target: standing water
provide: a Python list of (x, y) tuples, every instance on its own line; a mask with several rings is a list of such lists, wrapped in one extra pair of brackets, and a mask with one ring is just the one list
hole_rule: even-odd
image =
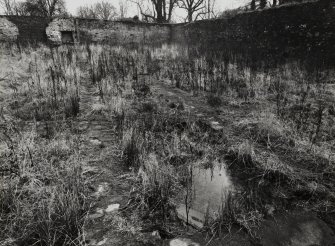
[(183, 201), (177, 208), (177, 213), (179, 218), (198, 228), (202, 228), (206, 222), (207, 219), (212, 220), (218, 218), (224, 206), (227, 194), (232, 190), (232, 183), (227, 173), (225, 165), (215, 162), (209, 166), (211, 167), (195, 166), (189, 168), (192, 175), (192, 181), (187, 193), (187, 191), (185, 192)]

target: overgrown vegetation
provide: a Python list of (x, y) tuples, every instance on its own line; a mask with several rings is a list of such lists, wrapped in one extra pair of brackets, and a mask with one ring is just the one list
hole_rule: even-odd
[[(203, 57), (192, 51), (175, 46), (170, 47), (130, 49), (97, 45), (71, 47), (27, 49), (18, 52), (14, 46), (10, 56), (0, 62), (7, 68), (0, 73), (2, 97), (1, 134), (2, 139), (0, 168), (2, 185), (0, 191), (1, 200), (0, 213), (1, 239), (14, 241), (21, 245), (80, 245), (83, 241), (83, 226), (89, 209), (88, 188), (88, 179), (83, 173), (82, 167), (91, 160), (81, 152), (84, 137), (76, 122), (94, 119), (108, 121), (114, 128), (119, 143), (116, 147), (121, 153), (121, 166), (131, 176), (132, 188), (127, 206), (122, 209), (122, 221), (130, 220), (136, 215), (138, 226), (158, 225), (167, 237), (177, 234), (183, 226), (177, 218), (175, 210), (179, 203), (192, 207), (193, 165), (198, 164), (204, 169), (213, 168), (213, 163), (223, 163), (234, 180), (234, 189), (227, 190), (217, 217), (208, 221), (204, 230), (213, 236), (217, 236), (236, 226), (243, 228), (252, 238), (257, 238), (257, 228), (264, 218), (281, 211), (299, 208), (317, 212), (321, 216), (334, 213), (334, 91), (332, 81), (333, 71), (325, 68), (309, 70), (302, 64), (297, 62), (270, 68), (258, 68), (254, 65), (239, 63), (235, 56), (228, 54)], [(190, 97), (184, 98), (155, 94), (168, 84), (179, 93)], [(211, 126), (212, 117), (220, 118), (224, 125), (218, 129)], [(83, 99), (85, 94), (98, 98), (93, 105)], [(207, 115), (200, 118), (195, 110)]]

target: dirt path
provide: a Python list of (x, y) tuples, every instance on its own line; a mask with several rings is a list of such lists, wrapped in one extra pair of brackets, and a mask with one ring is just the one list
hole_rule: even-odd
[(92, 112), (92, 106), (100, 103), (100, 99), (96, 87), (92, 85), (82, 87), (80, 102), (81, 113), (80, 120), (80, 128), (87, 137), (83, 142), (82, 155), (90, 156), (94, 160), (87, 164), (85, 171), (88, 177), (92, 178), (92, 194), (90, 198), (91, 204), (91, 210), (89, 216), (88, 214), (85, 232), (88, 245), (125, 245), (128, 240), (115, 229), (114, 220), (115, 215), (121, 207), (125, 206), (128, 200), (128, 194), (130, 190), (130, 185), (122, 175), (125, 173), (121, 165), (121, 152), (118, 141), (112, 121), (102, 114)]
[(254, 112), (258, 110), (259, 105), (249, 105), (247, 104), (241, 107), (235, 107), (228, 105), (224, 105), (217, 108), (211, 107), (207, 102), (205, 96), (195, 96), (188, 92), (175, 87), (171, 84), (166, 82), (160, 82), (152, 86), (153, 94), (160, 98), (160, 103), (182, 102), (184, 105), (186, 114), (187, 114), (192, 118), (199, 119), (207, 123), (215, 130), (223, 131), (224, 133), (230, 141), (230, 142), (237, 141), (238, 136), (234, 134), (233, 124), (247, 117)]

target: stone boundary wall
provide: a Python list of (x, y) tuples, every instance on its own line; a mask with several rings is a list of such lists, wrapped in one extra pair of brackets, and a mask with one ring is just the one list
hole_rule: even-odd
[[(10, 39), (10, 42), (18, 41), (18, 42), (23, 44), (30, 43), (30, 44), (43, 43), (47, 42), (47, 37), (45, 31), (49, 21), (48, 19), (40, 17), (22, 16), (0, 16), (0, 22), (4, 22), (6, 20), (13, 24), (9, 29), (13, 30), (14, 26), (18, 31), (16, 38)], [(0, 33), (8, 33), (8, 29), (7, 32), (0, 24)], [(2, 38), (0, 35), (0, 42), (5, 41), (9, 37), (5, 38), (3, 34)]]
[(24, 44), (48, 43), (54, 45), (62, 45), (62, 32), (69, 32), (73, 33), (73, 38), (75, 43), (106, 43), (114, 45), (132, 45), (147, 44), (152, 45), (166, 43), (170, 41), (171, 35), (172, 25), (167, 24), (144, 23), (132, 21), (108, 21), (92, 19), (66, 18), (55, 18), (51, 20), (46, 18), (26, 16), (0, 16), (0, 42), (7, 42), (14, 43), (18, 42)]
[(78, 18), (74, 19), (70, 18), (66, 19), (62, 18), (57, 18), (50, 22), (46, 30), (48, 38), (53, 44), (62, 44), (62, 36), (61, 32), (68, 31), (73, 32), (74, 41), (80, 43), (106, 43), (114, 45), (143, 44), (150, 44), (165, 43), (169, 41), (171, 36), (171, 25), (158, 24), (144, 23), (128, 21), (108, 21), (92, 19), (80, 19)]
[(77, 19), (78, 25), (79, 34), (79, 38), (81, 42), (95, 42), (100, 43), (121, 44), (160, 44), (169, 42), (171, 35), (172, 25), (165, 24), (144, 23), (128, 21), (100, 21), (84, 19)]
[(289, 5), (258, 11), (242, 13), (228, 19), (206, 20), (183, 25), (177, 25), (173, 28), (172, 39), (174, 42), (200, 46), (207, 51), (213, 49), (217, 50), (226, 49), (252, 53), (257, 57), (261, 55), (265, 56), (290, 57), (301, 55), (311, 54), (311, 56), (316, 53), (327, 56), (328, 59), (335, 59), (335, 15), (334, 7), (325, 7), (317, 2), (309, 2), (311, 3)]
[(133, 21), (107, 21), (90, 19), (70, 18), (56, 18), (52, 20), (36, 17), (0, 16), (0, 41), (8, 41), (13, 42), (16, 38), (21, 43), (27, 42), (34, 43), (43, 42), (58, 45), (62, 44), (62, 32), (66, 32), (67, 40), (73, 36), (73, 41), (79, 43), (108, 43), (114, 45), (133, 45), (146, 44), (151, 45), (165, 43), (175, 43), (190, 46), (200, 46), (204, 52), (217, 51), (227, 51), (245, 53), (254, 53), (257, 60), (260, 55), (265, 56), (290, 57), (301, 55), (318, 53), (327, 58), (335, 60), (335, 20), (334, 7), (326, 8), (316, 1), (308, 3), (282, 6), (260, 11), (246, 12), (227, 19), (205, 20), (187, 24), (166, 24), (144, 23)]

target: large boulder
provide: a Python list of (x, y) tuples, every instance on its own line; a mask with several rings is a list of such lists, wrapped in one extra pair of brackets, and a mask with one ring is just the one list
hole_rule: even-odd
[(315, 214), (306, 212), (304, 213), (297, 212), (295, 213), (288, 213), (282, 214), (271, 219), (265, 220), (260, 228), (259, 233), (260, 242), (262, 246), (333, 246), (335, 241), (334, 233), (327, 225), (327, 224), (318, 218), (317, 218)]

